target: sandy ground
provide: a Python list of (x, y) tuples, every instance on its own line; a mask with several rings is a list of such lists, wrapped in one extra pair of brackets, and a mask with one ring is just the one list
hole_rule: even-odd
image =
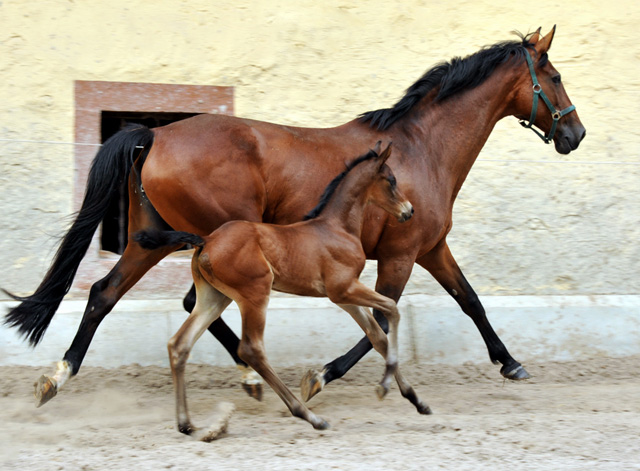
[[(404, 371), (420, 395), (434, 409), (434, 416), (420, 416), (400, 395), (395, 385), (384, 401), (378, 401), (373, 389), (382, 372), (381, 362), (369, 357), (344, 378), (331, 384), (310, 402), (313, 411), (332, 423), (328, 431), (317, 431), (301, 420), (291, 417), (277, 396), (268, 388), (262, 403), (246, 396), (238, 384), (239, 373), (233, 368), (190, 365), (187, 371), (192, 418), (196, 425), (205, 425), (219, 403), (229, 402), (236, 406), (226, 435), (211, 443), (198, 442), (177, 432), (174, 423), (174, 397), (168, 368), (129, 366), (119, 369), (84, 368), (53, 401), (36, 410), (31, 395), (32, 382), (43, 372), (41, 367), (5, 367), (0, 389), (0, 468), (5, 469), (53, 470), (132, 469), (368, 469), (438, 469), (461, 470), (505, 469), (532, 470), (617, 470), (640, 469), (640, 357), (601, 358), (569, 363), (526, 364), (534, 379), (523, 383), (502, 382), (496, 367), (489, 364), (453, 367), (404, 365)], [(282, 378), (296, 389), (304, 367), (279, 369)]]

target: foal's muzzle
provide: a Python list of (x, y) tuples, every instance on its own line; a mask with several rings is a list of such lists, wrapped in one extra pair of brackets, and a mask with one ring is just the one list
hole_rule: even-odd
[(398, 221), (402, 223), (407, 221), (408, 220), (412, 217), (414, 213), (414, 209), (412, 205), (408, 202), (401, 204), (402, 210), (400, 216), (398, 217)]

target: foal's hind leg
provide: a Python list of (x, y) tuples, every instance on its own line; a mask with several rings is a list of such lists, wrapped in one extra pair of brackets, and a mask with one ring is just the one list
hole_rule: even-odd
[[(181, 433), (189, 435), (200, 429), (193, 426), (189, 416), (186, 397), (186, 387), (184, 379), (184, 373), (191, 349), (210, 324), (217, 318), (230, 303), (231, 299), (225, 296), (201, 279), (196, 305), (176, 334), (171, 338), (168, 344), (168, 350), (176, 397), (176, 412), (178, 428)], [(206, 429), (198, 438), (204, 441), (214, 440), (226, 427), (226, 422), (213, 429)]]
[[(241, 383), (243, 388), (248, 395), (260, 401), (263, 394), (263, 385), (261, 377), (240, 358), (237, 353), (240, 340), (224, 321), (221, 316), (208, 327), (209, 332), (218, 340), (232, 357), (241, 373)], [(196, 301), (196, 296), (195, 285), (193, 285), (183, 300), (183, 306), (186, 311), (191, 313), (194, 308)]]

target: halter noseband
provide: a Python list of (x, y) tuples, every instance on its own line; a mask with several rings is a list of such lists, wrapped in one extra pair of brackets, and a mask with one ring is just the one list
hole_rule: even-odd
[[(558, 122), (565, 115), (575, 110), (575, 106), (571, 105), (563, 110), (557, 111), (544, 92), (535, 74), (533, 62), (529, 53), (525, 47), (525, 56), (529, 69), (533, 84), (533, 93), (534, 93), (531, 113), (528, 124), (524, 119), (519, 121), (521, 125), (534, 131), (545, 143), (549, 144), (552, 140), (555, 134)], [(544, 135), (532, 127), (534, 123), (537, 112), (538, 100), (541, 97), (547, 106), (551, 113), (553, 121), (551, 128), (548, 135)]]

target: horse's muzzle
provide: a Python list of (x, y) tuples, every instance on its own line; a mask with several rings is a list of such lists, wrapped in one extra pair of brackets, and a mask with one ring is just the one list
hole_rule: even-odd
[(585, 128), (581, 124), (578, 126), (564, 128), (559, 132), (554, 140), (555, 147), (557, 152), (564, 155), (568, 154), (572, 151), (577, 149), (580, 143), (584, 138), (586, 134)]

